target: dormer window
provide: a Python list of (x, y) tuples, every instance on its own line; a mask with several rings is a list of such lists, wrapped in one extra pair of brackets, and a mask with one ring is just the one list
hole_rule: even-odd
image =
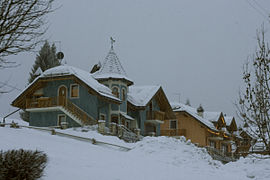
[(122, 100), (125, 101), (126, 99), (126, 93), (125, 89), (122, 89)]
[(118, 99), (119, 97), (119, 91), (117, 87), (113, 87), (112, 92)]

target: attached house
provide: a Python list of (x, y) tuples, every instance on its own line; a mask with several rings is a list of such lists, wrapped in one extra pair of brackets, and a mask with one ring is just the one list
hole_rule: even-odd
[(213, 112), (205, 112), (201, 106), (197, 110), (191, 107), (180, 103), (171, 103), (174, 112), (176, 116), (176, 119), (172, 119), (165, 122), (161, 127), (161, 135), (170, 136), (184, 136), (188, 139), (190, 139), (192, 143), (196, 144), (201, 147), (211, 147), (219, 150), (225, 153), (229, 153), (232, 152), (232, 134), (228, 131), (226, 127), (226, 123), (224, 119), (223, 113)]
[(132, 80), (128, 77), (115, 52), (112, 44), (111, 48), (104, 60), (100, 65), (95, 65), (90, 73), (75, 67), (63, 65), (49, 69), (37, 75), (36, 79), (23, 90), (15, 99), (12, 103), (13, 106), (24, 109), (30, 113), (30, 126), (49, 127), (57, 127), (65, 125), (67, 127), (73, 127), (96, 124), (98, 120), (104, 120), (108, 128), (113, 123), (118, 125), (122, 125), (131, 130), (139, 130), (142, 135), (160, 135), (160, 125), (167, 119), (171, 119), (175, 117), (167, 98), (161, 86), (134, 86)]
[(134, 117), (138, 120), (138, 127), (143, 131), (145, 135), (154, 135), (153, 133), (160, 136), (160, 125), (163, 124), (166, 119), (171, 119), (176, 117), (173, 112), (166, 96), (161, 86), (133, 86), (129, 88), (128, 99), (128, 114)]

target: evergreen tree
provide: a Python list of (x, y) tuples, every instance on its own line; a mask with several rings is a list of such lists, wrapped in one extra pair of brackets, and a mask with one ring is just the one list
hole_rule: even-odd
[[(60, 65), (60, 61), (57, 58), (56, 51), (56, 47), (53, 43), (51, 47), (47, 40), (45, 42), (41, 49), (36, 57), (35, 63), (34, 64), (31, 70), (29, 79), (28, 80), (28, 84), (30, 84), (37, 76), (35, 73), (39, 67), (44, 73), (44, 71), (53, 67), (58, 66)], [(20, 113), (20, 117), (25, 121), (29, 122), (29, 112), (23, 111)]]
[(55, 43), (54, 45), (53, 43), (51, 47), (47, 40), (44, 44), (43, 46), (39, 52), (39, 53), (36, 58), (35, 62), (30, 73), (30, 78), (29, 76), (28, 82), (31, 83), (36, 77), (35, 73), (39, 67), (40, 67), (43, 72), (46, 70), (56, 66), (59, 66), (60, 64), (60, 63), (57, 58), (56, 51)]

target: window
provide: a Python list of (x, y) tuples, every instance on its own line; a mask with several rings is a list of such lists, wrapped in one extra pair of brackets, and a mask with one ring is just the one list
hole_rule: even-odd
[(71, 95), (70, 93), (71, 98), (74, 98), (79, 97), (79, 85), (78, 84), (74, 84), (72, 85), (71, 86)]
[(126, 99), (126, 93), (125, 89), (122, 89), (122, 100), (125, 101)]
[(213, 141), (208, 142), (210, 143), (210, 147), (215, 148), (216, 148), (216, 143), (217, 142)]
[(112, 115), (111, 118), (111, 122), (114, 123), (118, 124), (118, 115)]
[(228, 146), (226, 144), (222, 144), (221, 147), (221, 151), (224, 153), (228, 152)]
[(106, 120), (106, 115), (104, 114), (100, 114), (100, 120)]
[(124, 125), (125, 125), (125, 118), (121, 118), (121, 124)]
[(152, 108), (153, 104), (152, 106), (152, 100), (149, 105), (149, 109), (152, 113), (153, 106)]
[(176, 120), (171, 120), (170, 123), (170, 129), (176, 129), (177, 127), (177, 125)]
[(60, 115), (58, 115), (58, 126), (60, 126), (64, 123), (66, 123), (66, 116), (62, 114)]
[(127, 120), (126, 125), (127, 126), (125, 127), (130, 128), (130, 124)]
[(119, 97), (119, 92), (117, 87), (113, 87), (112, 92), (118, 99)]

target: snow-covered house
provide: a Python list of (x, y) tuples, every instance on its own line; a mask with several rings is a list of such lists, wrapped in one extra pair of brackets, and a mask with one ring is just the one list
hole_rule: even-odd
[(24, 109), (30, 113), (30, 120), (29, 125), (34, 126), (41, 126), (45, 127), (52, 126), (60, 126), (65, 125), (68, 127), (81, 126), (91, 124), (96, 124), (98, 120), (105, 120), (107, 128), (113, 123), (125, 126), (131, 130), (140, 129), (142, 135), (160, 135), (160, 125), (166, 119), (174, 118), (174, 114), (163, 90), (161, 86), (134, 86), (132, 80), (128, 77), (115, 52), (111, 44), (111, 48), (104, 61), (99, 65), (95, 67), (92, 73), (67, 65), (63, 65), (49, 69), (42, 73), (18, 95), (12, 103), (13, 106)]
[(192, 142), (200, 146), (204, 147), (208, 146), (219, 150), (225, 153), (229, 153), (232, 152), (232, 144), (234, 144), (234, 133), (237, 129), (236, 124), (234, 118), (230, 119), (224, 116), (222, 112), (206, 112), (201, 106), (197, 109), (190, 106), (179, 103), (170, 103), (176, 116), (176, 119), (172, 120), (165, 121), (161, 128), (161, 134), (169, 136), (184, 136)]
[(138, 120), (138, 127), (143, 131), (145, 135), (151, 135), (154, 131), (158, 135), (160, 135), (160, 125), (164, 123), (165, 120), (171, 119), (175, 119), (175, 116), (170, 105), (166, 96), (161, 86), (132, 86), (129, 88), (128, 99), (128, 114), (132, 116)]

